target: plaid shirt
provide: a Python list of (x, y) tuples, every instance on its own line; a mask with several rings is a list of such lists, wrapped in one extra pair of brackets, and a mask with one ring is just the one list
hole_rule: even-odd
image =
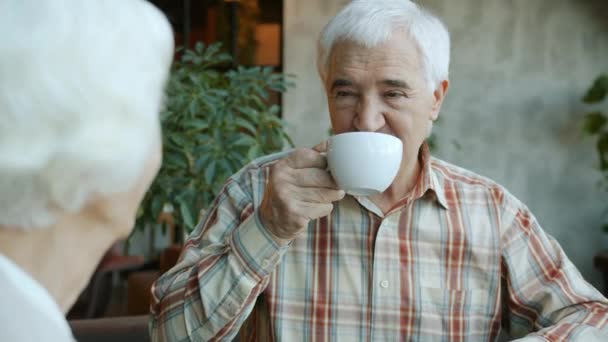
[(531, 341), (608, 341), (608, 301), (585, 281), (555, 240), (543, 231), (529, 209), (501, 186), (483, 177), (431, 157), (425, 144), (421, 150), (422, 173), (413, 191), (384, 215), (368, 198), (346, 197), (335, 204), (332, 214), (311, 222), (306, 230), (287, 247), (280, 247), (273, 242), (260, 220), (257, 210), (262, 200), (270, 164), (286, 155), (280, 154), (259, 159), (230, 178), (206, 216), (189, 238), (178, 264), (156, 282), (153, 288), (151, 332), (154, 341), (189, 341), (232, 340), (241, 330), (240, 339), (267, 341), (495, 341), (502, 329)]

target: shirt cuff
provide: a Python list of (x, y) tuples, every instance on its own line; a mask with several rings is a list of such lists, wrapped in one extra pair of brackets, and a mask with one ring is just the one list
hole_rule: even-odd
[(260, 219), (257, 209), (253, 214), (248, 217), (232, 234), (231, 247), (235, 252), (241, 262), (248, 271), (255, 277), (262, 279), (268, 276), (275, 268), (290, 245), (281, 246), (274, 241)]

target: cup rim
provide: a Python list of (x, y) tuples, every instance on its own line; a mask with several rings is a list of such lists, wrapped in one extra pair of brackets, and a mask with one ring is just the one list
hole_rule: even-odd
[(371, 132), (357, 131), (355, 132), (347, 132), (336, 134), (331, 135), (329, 139), (334, 138), (345, 136), (358, 135), (378, 135), (387, 137), (391, 137), (400, 141), (402, 140), (393, 135), (385, 133), (379, 132)]

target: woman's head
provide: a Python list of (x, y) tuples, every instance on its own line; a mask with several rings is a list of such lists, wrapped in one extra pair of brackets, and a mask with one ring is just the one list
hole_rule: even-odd
[(160, 163), (160, 132), (159, 113), (161, 109), (165, 84), (173, 54), (173, 39), (170, 26), (163, 14), (144, 0), (81, 1), (76, 0), (34, 1), (10, 0), (2, 3), (11, 9), (0, 9), (0, 48), (0, 226), (21, 229), (42, 229), (55, 223), (59, 215), (78, 212), (95, 200), (117, 194), (140, 193), (124, 199), (136, 208)]

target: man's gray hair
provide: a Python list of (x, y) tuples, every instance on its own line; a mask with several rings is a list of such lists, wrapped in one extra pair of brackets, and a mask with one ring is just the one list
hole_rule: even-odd
[(318, 48), (317, 67), (322, 80), (326, 81), (329, 65), (329, 60), (333, 47), (337, 42), (345, 40), (354, 42), (367, 47), (374, 47), (390, 39), (393, 32), (397, 29), (405, 29), (418, 45), (423, 59), (427, 82), (430, 89), (434, 91), (440, 82), (448, 78), (450, 55), (450, 38), (447, 28), (437, 17), (408, 0), (354, 0), (342, 9), (325, 27), (321, 33), (318, 42)]
[(101, 1), (79, 0), (0, 0), (0, 124), (0, 225), (28, 228), (49, 226), (55, 222), (57, 212), (78, 212), (93, 196), (126, 191), (135, 185), (159, 138), (159, 115), (173, 52), (173, 39), (171, 27), (163, 14), (145, 0), (107, 0)]

